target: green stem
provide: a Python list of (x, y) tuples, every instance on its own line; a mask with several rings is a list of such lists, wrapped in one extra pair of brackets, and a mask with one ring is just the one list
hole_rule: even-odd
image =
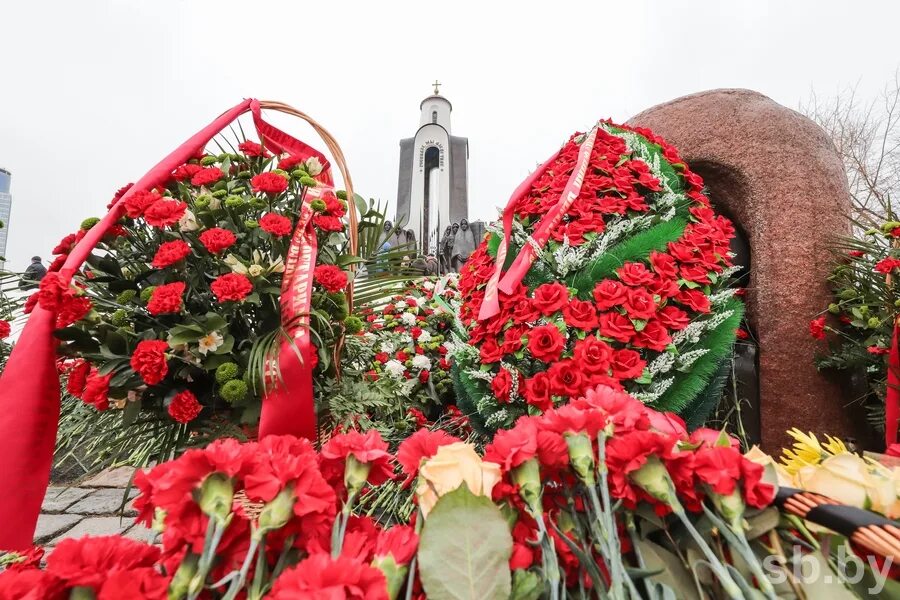
[(217, 520), (210, 518), (205, 539), (203, 552), (198, 563), (198, 569), (191, 581), (189, 588), (188, 600), (195, 600), (203, 590), (205, 580), (211, 568), (216, 555), (216, 550), (226, 529), (227, 525), (221, 526)]
[(724, 567), (703, 538), (691, 523), (679, 501), (675, 497), (675, 493), (673, 488), (672, 493), (672, 499), (669, 504), (675, 514), (687, 530), (709, 563), (713, 572), (719, 580), (725, 593), (729, 598), (736, 599), (743, 599), (745, 598), (739, 587)]
[(261, 542), (265, 536), (258, 536), (255, 531), (251, 536), (251, 543), (244, 561), (238, 574), (237, 578), (233, 579), (226, 594), (223, 596), (222, 600), (234, 600), (244, 586), (251, 565)]
[(536, 513), (532, 515), (535, 519), (541, 536), (542, 555), (544, 564), (544, 568), (547, 579), (550, 586), (551, 600), (559, 600), (559, 588), (560, 576), (558, 562), (553, 540), (548, 533), (541, 513)]
[(772, 600), (777, 599), (773, 586), (764, 572), (756, 556), (753, 552), (745, 535), (740, 523), (730, 525), (716, 515), (704, 503), (703, 508), (707, 516), (718, 529), (722, 535), (731, 546), (744, 559), (757, 581), (759, 587), (766, 597)]

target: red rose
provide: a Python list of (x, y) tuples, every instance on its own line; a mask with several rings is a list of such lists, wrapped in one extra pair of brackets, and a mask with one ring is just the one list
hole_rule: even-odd
[(708, 275), (709, 273), (708, 269), (701, 265), (682, 265), (680, 268), (681, 278), (687, 281), (694, 282), (700, 284), (707, 284), (711, 283)]
[(645, 290), (641, 288), (629, 289), (625, 300), (623, 306), (626, 312), (631, 318), (643, 320), (649, 319), (656, 311), (657, 307), (653, 297)]
[(182, 181), (191, 179), (193, 176), (203, 168), (201, 165), (191, 163), (189, 164), (185, 164), (178, 167), (173, 171), (172, 176), (176, 181)]
[(597, 327), (598, 323), (597, 313), (593, 303), (576, 299), (573, 299), (564, 306), (562, 311), (565, 323), (570, 326), (584, 330), (589, 331)]
[(555, 325), (547, 324), (533, 328), (527, 333), (528, 341), (528, 349), (534, 358), (547, 362), (552, 362), (558, 359), (565, 345), (565, 339)]
[(289, 235), (292, 232), (291, 221), (288, 217), (275, 213), (268, 213), (259, 220), (259, 226), (265, 231), (277, 237), (281, 237)]
[(550, 380), (546, 372), (541, 372), (524, 381), (524, 385), (523, 396), (528, 404), (537, 408), (543, 412), (549, 410), (553, 407), (551, 392)]
[(164, 268), (172, 265), (176, 263), (190, 255), (191, 250), (188, 244), (180, 239), (162, 243), (155, 254), (151, 264), (156, 268)]
[(209, 167), (205, 168), (202, 168), (191, 177), (191, 184), (195, 186), (205, 186), (216, 182), (224, 176), (222, 170), (217, 167)]
[(284, 570), (276, 580), (268, 597), (272, 600), (295, 600), (299, 598), (345, 598), (349, 600), (381, 600), (387, 598), (387, 584), (384, 574), (378, 569), (362, 562), (344, 555), (333, 558), (327, 553), (317, 553), (310, 556), (291, 568)]
[(252, 157), (268, 157), (272, 155), (260, 144), (249, 140), (247, 140), (238, 144), (238, 148), (245, 156)]
[(167, 199), (163, 199), (154, 203), (144, 211), (143, 216), (147, 223), (153, 226), (161, 228), (172, 225), (178, 222), (184, 214), (188, 204), (177, 200)]
[(314, 281), (325, 289), (326, 291), (334, 293), (343, 291), (348, 286), (348, 279), (346, 273), (338, 267), (334, 265), (321, 265), (314, 268)]
[(551, 391), (553, 395), (562, 396), (572, 398), (579, 396), (583, 390), (586, 381), (580, 368), (574, 360), (562, 360), (551, 365), (547, 372), (550, 382)]
[(284, 176), (278, 173), (270, 172), (255, 175), (251, 180), (251, 185), (254, 192), (275, 195), (282, 193), (288, 188), (288, 179)]
[(686, 312), (672, 305), (667, 305), (658, 311), (655, 318), (664, 326), (668, 329), (678, 331), (684, 329), (690, 322), (690, 317)]
[(550, 315), (559, 310), (568, 303), (569, 297), (569, 292), (566, 286), (557, 282), (539, 285), (534, 291), (532, 295), (532, 304), (541, 314)]
[(652, 251), (649, 258), (651, 265), (653, 271), (663, 278), (670, 279), (676, 278), (678, 273), (675, 259), (670, 255), (660, 252)]
[(654, 278), (653, 274), (642, 262), (628, 262), (616, 271), (621, 281), (627, 285), (634, 286), (643, 286), (649, 284)]
[(137, 191), (126, 199), (123, 204), (126, 215), (131, 218), (137, 218), (143, 215), (145, 210), (163, 198), (158, 192), (152, 191)]
[(596, 285), (593, 292), (593, 296), (598, 310), (608, 310), (619, 305), (624, 301), (626, 294), (626, 288), (621, 282), (610, 279), (605, 279)]
[(229, 301), (233, 301), (240, 302), (253, 291), (253, 284), (246, 276), (236, 273), (228, 273), (217, 278), (213, 281), (210, 287), (217, 300), (220, 304)]
[(642, 375), (646, 362), (640, 358), (639, 352), (629, 349), (622, 349), (615, 352), (611, 363), (612, 375), (618, 379), (635, 379)]
[(509, 402), (512, 385), (512, 377), (509, 371), (502, 367), (499, 372), (493, 378), (490, 385), (493, 393), (501, 403), (505, 403)]
[(623, 315), (614, 311), (602, 313), (599, 318), (599, 330), (602, 336), (623, 342), (627, 342), (631, 339), (635, 332), (634, 327), (630, 319)]
[(479, 350), (480, 354), (481, 362), (485, 364), (500, 362), (505, 354), (505, 353), (498, 344), (495, 337), (488, 337), (481, 345)]
[(689, 307), (697, 312), (704, 313), (710, 312), (710, 302), (707, 296), (699, 289), (688, 289), (681, 292), (675, 296), (674, 300), (681, 304)]
[(0, 320), (0, 339), (6, 338), (10, 335), (11, 331), (11, 325), (9, 321), (4, 320)]
[(109, 408), (108, 397), (109, 383), (112, 377), (112, 373), (101, 376), (98, 372), (94, 371), (86, 379), (85, 386), (81, 398), (86, 403), (92, 405), (99, 411), (103, 411)]
[(174, 282), (155, 287), (147, 306), (148, 312), (153, 315), (175, 313), (180, 312), (182, 305), (182, 297), (184, 293), (186, 285), (184, 282)]
[(646, 286), (647, 291), (654, 295), (658, 295), (663, 299), (667, 299), (676, 295), (681, 291), (677, 281), (673, 279), (664, 278), (656, 276), (653, 281)]
[(825, 327), (826, 317), (823, 315), (811, 321), (809, 327), (810, 334), (817, 340), (824, 340), (826, 336), (825, 331)]
[(215, 254), (220, 253), (231, 246), (236, 242), (236, 236), (232, 231), (217, 227), (204, 231), (199, 237), (200, 241), (209, 252)]
[(144, 340), (139, 342), (131, 358), (130, 364), (133, 370), (139, 374), (144, 382), (149, 385), (154, 385), (162, 381), (168, 372), (168, 368), (166, 360), (166, 353), (169, 349), (168, 343), (160, 340)]
[(416, 476), (422, 461), (430, 458), (435, 455), (439, 447), (459, 442), (459, 439), (448, 434), (442, 430), (434, 430), (420, 429), (402, 442), (397, 450), (396, 457), (402, 471), (407, 477), (403, 485), (408, 485)]
[(584, 339), (576, 342), (573, 359), (589, 374), (607, 374), (613, 354), (613, 349), (606, 343), (593, 336), (589, 336)]
[(658, 320), (650, 320), (642, 330), (635, 335), (632, 342), (635, 346), (639, 347), (648, 348), (660, 352), (666, 349), (672, 340), (666, 328)]
[(168, 407), (168, 414), (177, 422), (184, 424), (191, 422), (199, 415), (202, 410), (202, 406), (192, 392), (185, 390), (175, 395), (172, 399)]

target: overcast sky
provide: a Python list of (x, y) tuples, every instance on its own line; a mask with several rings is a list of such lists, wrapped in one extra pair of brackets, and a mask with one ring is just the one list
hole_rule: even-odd
[[(897, 36), (900, 2), (814, 1), (602, 2), (466, 2), (460, 0), (407, 2), (134, 0), (5, 0), (0, 9), (0, 165), (12, 171), (13, 202), (7, 268), (22, 270), (34, 253), (49, 259), (52, 246), (88, 216), (100, 216), (115, 189), (139, 177), (187, 137), (244, 97), (282, 100), (312, 115), (333, 132), (345, 150), (358, 192), (393, 203), (396, 196), (400, 138), (413, 136), (418, 125), (419, 103), (436, 77), (444, 84), (440, 91), (453, 103), (452, 133), (470, 138), (470, 217), (491, 219), (520, 180), (573, 132), (604, 116), (622, 121), (649, 106), (690, 93), (718, 87), (753, 88), (794, 109), (814, 91), (826, 97), (849, 85), (858, 85), (860, 96), (874, 97), (900, 64)], [(274, 117), (274, 121), (320, 148), (311, 131)]]

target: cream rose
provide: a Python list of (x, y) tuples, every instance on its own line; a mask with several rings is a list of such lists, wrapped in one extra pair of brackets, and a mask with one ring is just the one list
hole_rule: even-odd
[(456, 489), (465, 483), (473, 494), (490, 498), (493, 487), (501, 480), (500, 466), (494, 463), (483, 461), (470, 443), (458, 442), (440, 447), (435, 455), (424, 463), (419, 470), (419, 481), (416, 491), (423, 516), (427, 516), (440, 497)]
[(797, 482), (802, 489), (828, 497), (848, 505), (875, 511), (890, 517), (897, 512), (897, 485), (891, 472), (867, 462), (858, 456), (850, 453), (828, 457), (818, 465), (803, 467), (797, 472)]

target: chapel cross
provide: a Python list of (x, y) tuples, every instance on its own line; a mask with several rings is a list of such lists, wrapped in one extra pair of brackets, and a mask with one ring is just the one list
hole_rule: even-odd
[(434, 83), (431, 85), (434, 85), (434, 94), (437, 95), (439, 94), (439, 88), (442, 84), (436, 79)]

